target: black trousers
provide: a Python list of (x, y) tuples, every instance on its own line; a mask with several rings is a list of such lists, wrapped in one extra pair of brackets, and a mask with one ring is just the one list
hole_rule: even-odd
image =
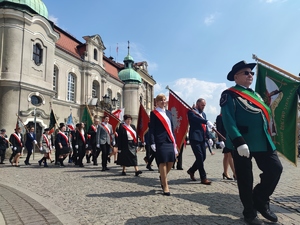
[(206, 158), (206, 154), (205, 141), (201, 142), (193, 140), (190, 140), (190, 143), (194, 154), (196, 158), (195, 162), (194, 163), (190, 169), (188, 171), (192, 172), (190, 173), (195, 173), (196, 170), (199, 170), (199, 172), (201, 180), (207, 179), (206, 178), (206, 172), (204, 168), (204, 162)]
[(96, 144), (92, 144), (92, 160), (94, 164), (97, 164), (97, 159), (100, 153), (100, 148), (98, 148), (97, 149)]
[(32, 155), (33, 149), (29, 149), (31, 150), (27, 149), (27, 155), (25, 161), (25, 162), (29, 163), (30, 157)]
[(5, 158), (6, 149), (0, 149), (0, 161), (2, 164)]
[(179, 153), (177, 157), (177, 161), (176, 168), (182, 168), (182, 160), (183, 150), (184, 146), (183, 148), (184, 145), (182, 145), (182, 146)]
[[(283, 168), (276, 151), (258, 152), (251, 152), (249, 158), (241, 157), (236, 150), (233, 153), (233, 157), (235, 169), (237, 177), (237, 182), (241, 201), (244, 207), (243, 214), (245, 218), (253, 218), (257, 216), (256, 210), (254, 206), (254, 201), (261, 206), (268, 204), (270, 200), (269, 198), (274, 191), (279, 181)], [(260, 175), (260, 182), (253, 188), (252, 158), (254, 158), (256, 162), (258, 167), (262, 172)]]
[(107, 143), (105, 144), (101, 144), (100, 146), (100, 150), (102, 153), (101, 157), (102, 161), (102, 168), (106, 168), (107, 167), (107, 163), (108, 155), (110, 149), (110, 145)]

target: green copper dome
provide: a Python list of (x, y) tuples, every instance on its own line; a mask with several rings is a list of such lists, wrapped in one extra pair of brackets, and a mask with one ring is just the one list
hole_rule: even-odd
[(132, 57), (128, 54), (124, 59), (123, 61), (125, 66), (125, 69), (121, 70), (118, 75), (119, 75), (119, 78), (126, 83), (141, 83), (142, 81), (141, 76), (133, 69), (133, 65), (134, 61)]
[(5, 5), (3, 6), (8, 5), (14, 7), (18, 9), (25, 9), (29, 7), (32, 10), (38, 14), (48, 19), (48, 11), (45, 5), (42, 1), (43, 0), (0, 0), (0, 6)]

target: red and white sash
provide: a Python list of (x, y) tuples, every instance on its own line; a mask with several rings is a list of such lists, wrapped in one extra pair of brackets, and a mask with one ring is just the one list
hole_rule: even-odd
[(123, 125), (123, 126), (129, 133), (133, 139), (136, 144), (137, 142), (136, 133), (130, 125), (128, 126), (124, 124)]
[(46, 143), (46, 146), (50, 148), (49, 140), (45, 134), (43, 134), (43, 138)]
[(68, 140), (68, 138), (65, 134), (60, 131), (57, 133), (61, 134), (66, 141), (67, 145), (69, 143)]
[(171, 131), (171, 127), (168, 124), (166, 120), (156, 108), (154, 111), (153, 109), (153, 112), (158, 118), (162, 123), (168, 134), (174, 145), (175, 150), (177, 148), (175, 147), (176, 145), (175, 139)]
[[(80, 135), (82, 140), (84, 143), (85, 145), (86, 141), (84, 135), (82, 132), (82, 131), (76, 131), (79, 132)], [(84, 132), (85, 131), (83, 131), (83, 132)]]
[(106, 125), (108, 124), (106, 124), (103, 122), (101, 123), (104, 128), (108, 134), (110, 138), (110, 141), (112, 141), (112, 137), (111, 136), (109, 127)]
[(13, 134), (15, 138), (18, 142), (21, 147), (23, 146), (21, 139), (21, 137), (15, 133), (13, 133)]
[(93, 132), (97, 132), (97, 128), (93, 125), (91, 125), (91, 128), (95, 131)]

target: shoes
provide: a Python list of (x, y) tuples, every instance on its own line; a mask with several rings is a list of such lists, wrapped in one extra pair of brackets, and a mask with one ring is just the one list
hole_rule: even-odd
[(152, 166), (147, 165), (146, 168), (150, 171), (155, 171), (150, 167)]
[(114, 162), (116, 165), (117, 161), (117, 160), (115, 160)]
[(237, 180), (237, 179), (236, 175), (233, 175), (233, 179), (236, 180)]
[(269, 203), (267, 203), (263, 206), (259, 206), (259, 205), (255, 203), (255, 200), (254, 202), (254, 206), (257, 211), (265, 218), (273, 222), (277, 222), (278, 220), (278, 219), (274, 212), (271, 211), (269, 207)]
[(0, 164), (6, 164), (4, 162), (0, 162)]
[(105, 167), (105, 169), (106, 171), (111, 170), (109, 168)]
[(163, 192), (163, 195), (168, 196), (170, 196), (170, 192)]
[(148, 164), (148, 160), (145, 156), (144, 159), (144, 160), (146, 164)]
[(123, 176), (126, 176), (126, 172), (124, 171), (123, 170), (121, 175)]
[(15, 165), (15, 167), (20, 167), (20, 165)]
[(44, 164), (44, 167), (48, 167), (48, 165), (46, 164)]
[(38, 163), (40, 167), (42, 162), (40, 161), (38, 161), (38, 162)]
[(90, 159), (89, 161), (88, 159), (86, 163), (91, 163)]
[(29, 165), (25, 160), (24, 163), (25, 165)]
[(84, 165), (82, 164), (80, 164), (79, 167), (84, 167)]
[(262, 221), (257, 217), (253, 218), (249, 219), (251, 218), (244, 218), (244, 221), (247, 223), (245, 224), (252, 225), (262, 225), (265, 223)]
[(94, 166), (98, 166), (98, 163), (93, 163)]
[(177, 167), (177, 170), (183, 170), (183, 168), (181, 167)]
[(55, 161), (53, 160), (49, 161), (52, 163)]
[(207, 179), (203, 179), (202, 181), (201, 179), (201, 184), (208, 185), (212, 184), (211, 183), (211, 181)]
[(195, 176), (194, 178), (194, 173), (192, 173), (192, 172), (188, 170), (187, 173), (189, 174), (192, 181), (196, 181)]
[(107, 160), (108, 163), (112, 162), (111, 161), (110, 157), (108, 157)]
[(29, 163), (27, 163), (27, 165), (32, 165)]
[(141, 173), (142, 175), (142, 171), (139, 170), (135, 172), (135, 176), (139, 176)]
[(103, 168), (102, 169), (101, 171), (106, 171), (105, 167)]
[(224, 180), (226, 178), (228, 180), (232, 180), (234, 179), (228, 176), (224, 174), (226, 173), (223, 173), (222, 175)]

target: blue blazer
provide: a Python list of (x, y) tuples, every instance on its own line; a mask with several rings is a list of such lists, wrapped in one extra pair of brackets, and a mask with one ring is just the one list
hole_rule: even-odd
[(25, 145), (27, 150), (31, 150), (33, 149), (33, 145), (34, 145), (33, 141), (36, 140), (35, 132), (34, 134), (33, 132), (31, 136), (31, 133), (26, 133), (26, 140)]
[[(169, 136), (168, 133), (160, 120), (152, 111), (150, 114), (149, 132), (150, 138), (150, 145), (153, 144), (157, 143), (170, 142), (172, 143), (172, 141)], [(174, 138), (175, 138), (174, 131), (173, 121), (171, 112), (168, 110), (166, 110), (166, 115), (167, 115), (171, 122), (171, 127)]]
[[(203, 118), (197, 115), (191, 110), (189, 110), (188, 113), (188, 118), (190, 127), (189, 130), (189, 139), (201, 142), (205, 141), (209, 136), (209, 134), (208, 129), (206, 125), (207, 121), (206, 119), (206, 115), (203, 111), (202, 114)], [(202, 126), (202, 124), (205, 124), (206, 128), (206, 132), (204, 132), (204, 130)]]

